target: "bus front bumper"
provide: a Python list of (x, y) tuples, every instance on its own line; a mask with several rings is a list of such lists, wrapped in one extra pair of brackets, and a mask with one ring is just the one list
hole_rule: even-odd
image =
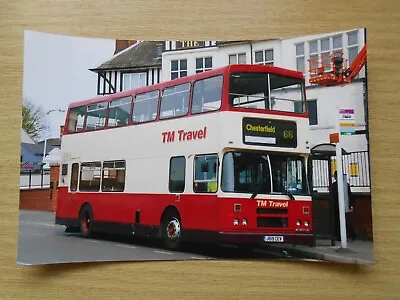
[(278, 244), (290, 244), (307, 245), (311, 246), (314, 245), (314, 237), (312, 233), (268, 233), (264, 232), (260, 233), (238, 232), (231, 232), (223, 231), (218, 233), (220, 243), (239, 244), (255, 244), (259, 245)]

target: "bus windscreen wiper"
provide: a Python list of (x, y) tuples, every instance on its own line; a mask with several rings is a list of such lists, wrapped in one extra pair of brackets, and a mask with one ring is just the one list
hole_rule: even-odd
[(255, 190), (250, 198), (250, 199), (254, 199), (256, 197), (262, 186), (261, 182), (260, 184), (258, 184)]
[(287, 190), (286, 189), (285, 194), (288, 195), (291, 200), (295, 200), (294, 196)]

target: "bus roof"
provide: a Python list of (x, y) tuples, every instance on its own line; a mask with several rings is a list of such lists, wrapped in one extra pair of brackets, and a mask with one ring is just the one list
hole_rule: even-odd
[(80, 101), (72, 102), (68, 108), (72, 108), (106, 101), (110, 101), (119, 98), (126, 97), (150, 91), (163, 89), (167, 87), (194, 81), (223, 74), (228, 74), (234, 72), (251, 72), (274, 73), (303, 80), (305, 79), (301, 72), (296, 71), (273, 66), (241, 64), (233, 64), (230, 65), (199, 73), (155, 84), (127, 91), (119, 92), (104, 96), (100, 96)]

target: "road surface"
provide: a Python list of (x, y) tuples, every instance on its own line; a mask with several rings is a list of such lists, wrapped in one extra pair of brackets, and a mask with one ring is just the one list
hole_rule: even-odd
[(54, 213), (20, 210), (18, 255), (17, 256), (17, 263), (21, 265), (51, 264), (58, 263), (98, 261), (117, 261), (174, 260), (239, 259), (275, 259), (302, 258), (292, 255), (288, 250), (272, 249), (268, 250), (264, 249), (255, 250), (250, 253), (245, 253), (232, 246), (188, 245), (181, 251), (170, 251), (161, 247), (158, 241), (128, 237), (111, 237), (104, 234), (95, 239), (86, 239), (75, 233), (65, 233), (65, 227), (54, 224)]

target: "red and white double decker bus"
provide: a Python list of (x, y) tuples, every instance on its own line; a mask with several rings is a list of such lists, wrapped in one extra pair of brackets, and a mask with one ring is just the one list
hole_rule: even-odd
[(312, 209), (306, 169), (309, 152), (309, 128), (304, 79), (301, 73), (276, 67), (259, 65), (231, 65), (154, 85), (71, 104), (68, 109), (62, 140), (61, 169), (55, 223), (67, 226), (67, 230), (78, 230), (87, 238), (94, 232), (103, 232), (160, 238), (168, 249), (176, 249), (184, 241), (264, 245), (271, 243), (312, 244)]

